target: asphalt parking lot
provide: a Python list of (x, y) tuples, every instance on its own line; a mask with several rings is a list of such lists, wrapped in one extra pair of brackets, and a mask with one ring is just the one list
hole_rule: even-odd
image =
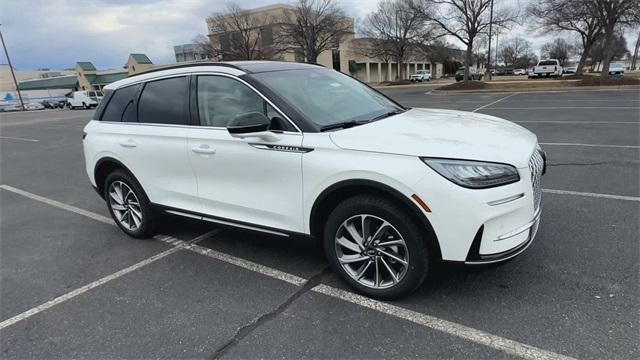
[(0, 124), (0, 319), (1, 356), (6, 359), (47, 358), (469, 358), (538, 358), (633, 359), (640, 358), (640, 228), (640, 93), (636, 91), (604, 91), (433, 95), (420, 86), (385, 90), (387, 94), (407, 106), (455, 109), (477, 112), (507, 118), (535, 132), (548, 155), (549, 169), (543, 180), (545, 189), (542, 221), (536, 240), (524, 254), (503, 266), (490, 268), (443, 266), (417, 292), (405, 300), (383, 303), (355, 295), (330, 272), (317, 244), (216, 228), (184, 220), (167, 218), (157, 238), (141, 241), (126, 237), (109, 219), (106, 206), (93, 191), (85, 175), (80, 132), (93, 112), (63, 110), (2, 114)]

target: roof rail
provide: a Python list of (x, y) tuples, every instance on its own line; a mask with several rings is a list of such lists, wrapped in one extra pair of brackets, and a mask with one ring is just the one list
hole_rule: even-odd
[(148, 70), (137, 73), (132, 74), (126, 77), (128, 78), (159, 71), (175, 69), (187, 67), (200, 66), (220, 66), (232, 68), (248, 72), (247, 70), (233, 64), (228, 63), (224, 62), (210, 61), (194, 61), (190, 62), (184, 62), (176, 64), (167, 65), (154, 67)]

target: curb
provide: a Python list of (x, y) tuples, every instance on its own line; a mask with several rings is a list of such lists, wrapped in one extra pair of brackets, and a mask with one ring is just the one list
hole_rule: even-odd
[(430, 94), (437, 95), (447, 95), (473, 93), (511, 93), (516, 92), (520, 93), (539, 92), (556, 92), (579, 91), (603, 91), (626, 90), (640, 90), (640, 85), (624, 85), (620, 86), (577, 86), (555, 87), (542, 88), (504, 89), (493, 89), (471, 90), (441, 90), (435, 89), (430, 92)]

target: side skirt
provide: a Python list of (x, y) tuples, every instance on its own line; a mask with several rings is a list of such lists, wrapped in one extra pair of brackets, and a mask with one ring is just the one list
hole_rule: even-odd
[(214, 216), (209, 214), (205, 214), (158, 204), (152, 204), (153, 208), (158, 211), (173, 215), (209, 222), (217, 224), (226, 227), (247, 230), (252, 232), (256, 232), (268, 234), (276, 236), (294, 238), (311, 238), (312, 235), (275, 228), (267, 227), (255, 224), (237, 221), (231, 219)]

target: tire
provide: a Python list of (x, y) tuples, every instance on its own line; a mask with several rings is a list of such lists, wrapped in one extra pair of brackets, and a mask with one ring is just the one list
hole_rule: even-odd
[[(337, 206), (328, 217), (323, 237), (323, 242), (326, 255), (332, 269), (342, 277), (344, 281), (359, 292), (374, 298), (391, 299), (407, 296), (420, 286), (427, 275), (429, 264), (429, 259), (425, 236), (418, 225), (410, 220), (411, 216), (403, 208), (384, 198), (366, 195), (359, 195), (345, 200)], [(357, 240), (348, 229), (355, 230), (361, 241), (363, 236), (362, 225), (363, 221), (368, 230), (370, 243), (364, 242), (359, 246)], [(372, 235), (382, 228), (381, 239), (372, 239)], [(398, 245), (379, 246), (389, 241), (404, 242)], [(377, 261), (379, 273), (376, 278), (375, 265)], [(343, 265), (339, 259), (352, 261)], [(339, 245), (337, 238), (343, 239)], [(386, 222), (387, 226), (378, 226)], [(343, 246), (346, 240), (348, 246)], [(395, 270), (395, 276), (390, 273)], [(391, 253), (395, 258), (389, 257)]]
[[(104, 197), (106, 200), (109, 211), (113, 219), (120, 229), (128, 235), (135, 238), (147, 238), (155, 235), (155, 215), (148, 198), (142, 187), (135, 178), (122, 169), (118, 169), (109, 174), (105, 180), (104, 189)], [(118, 187), (120, 190), (121, 197), (112, 197), (110, 193), (115, 192), (116, 196)], [(118, 205), (124, 209), (113, 209)], [(133, 193), (133, 197), (128, 193), (127, 189)], [(137, 202), (138, 206), (133, 205)]]

